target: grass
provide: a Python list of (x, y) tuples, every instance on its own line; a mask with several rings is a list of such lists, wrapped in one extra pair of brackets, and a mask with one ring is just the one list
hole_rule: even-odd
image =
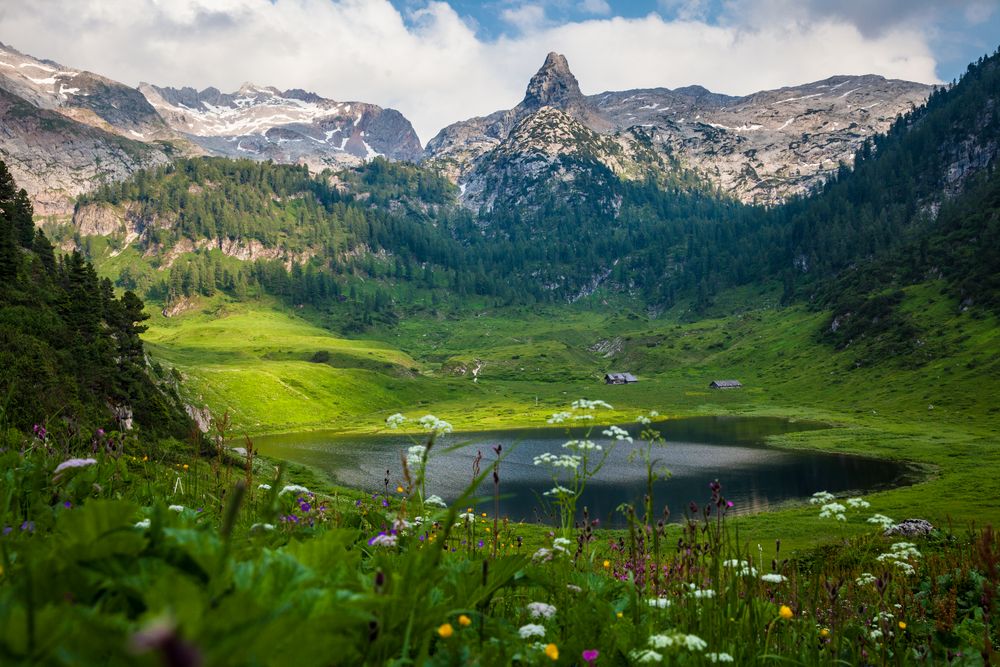
[[(925, 478), (920, 484), (873, 495), (879, 511), (894, 517), (925, 517), (938, 524), (977, 525), (1000, 522), (1000, 486), (991, 471), (1000, 463), (998, 400), (984, 389), (1000, 372), (1000, 331), (995, 317), (961, 311), (934, 283), (910, 289), (903, 305), (941, 356), (920, 367), (889, 359), (878, 365), (857, 367), (854, 349), (838, 352), (816, 341), (827, 315), (800, 308), (765, 308), (691, 322), (681, 306), (655, 320), (610, 306), (606, 313), (582, 307), (559, 307), (536, 312), (512, 309), (467, 311), (453, 317), (405, 317), (397, 327), (351, 340), (311, 324), (310, 313), (279, 309), (274, 303), (231, 304), (221, 297), (205, 302), (201, 310), (170, 319), (155, 316), (145, 337), (152, 355), (182, 372), (195, 399), (219, 411), (231, 410), (237, 430), (251, 434), (326, 429), (367, 432), (380, 428), (386, 415), (399, 411), (415, 416), (431, 412), (466, 430), (543, 425), (546, 417), (580, 396), (605, 400), (616, 407), (608, 422), (631, 421), (641, 410), (656, 409), (668, 416), (709, 414), (770, 415), (826, 421), (841, 428), (774, 438), (775, 446), (855, 453), (912, 462)], [(780, 533), (789, 547), (800, 549), (855, 534), (864, 526), (842, 526), (816, 534), (813, 508), (791, 509), (739, 519), (746, 540), (767, 545)], [(601, 380), (604, 371), (627, 370), (640, 375), (640, 384), (608, 387)], [(741, 391), (713, 391), (706, 388), (711, 379), (733, 377), (745, 383)], [(308, 361), (321, 349), (330, 353), (327, 364)], [(476, 382), (470, 368), (482, 365)]]

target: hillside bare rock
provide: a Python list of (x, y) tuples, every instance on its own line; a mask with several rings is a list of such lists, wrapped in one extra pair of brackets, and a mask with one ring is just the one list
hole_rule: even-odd
[(36, 214), (66, 216), (72, 213), (75, 197), (96, 187), (101, 183), (126, 178), (137, 170), (167, 163), (172, 158), (164, 146), (135, 141), (71, 119), (56, 111), (38, 108), (10, 92), (0, 89), (0, 157), (8, 166), (16, 182), (27, 190), (32, 198)]
[(181, 238), (171, 246), (165, 247), (155, 241), (155, 230), (170, 228), (175, 222), (168, 217), (147, 213), (139, 203), (133, 201), (123, 205), (87, 202), (77, 206), (72, 217), (72, 224), (77, 235), (81, 237), (96, 236), (108, 237), (113, 240), (111, 256), (118, 256), (126, 247), (133, 246), (146, 257), (158, 256), (160, 270), (169, 269), (179, 257), (203, 249), (218, 249), (222, 254), (242, 261), (271, 260), (281, 260), (289, 270), (293, 264), (303, 265), (318, 253), (317, 249), (307, 248), (296, 252), (280, 246), (269, 246), (254, 238), (203, 238), (196, 241), (186, 238)]
[(305, 164), (315, 171), (358, 165), (378, 155), (395, 160), (417, 160), (421, 154), (421, 144), (409, 121), (397, 111), (362, 102), (338, 102), (298, 89), (282, 91), (272, 87), (262, 87), (247, 83), (234, 93), (223, 93), (212, 87), (198, 92), (191, 88), (162, 88), (144, 83), (139, 86), (140, 92), (171, 128), (212, 155)]
[[(554, 108), (590, 130), (624, 146), (638, 136), (658, 156), (637, 161), (644, 168), (627, 170), (623, 176), (640, 178), (679, 166), (695, 171), (743, 202), (774, 204), (818, 186), (843, 164), (849, 165), (864, 139), (887, 129), (896, 117), (922, 103), (934, 88), (927, 85), (872, 76), (840, 76), (813, 83), (736, 97), (714, 93), (699, 86), (608, 92), (584, 97), (564, 57), (551, 52), (529, 83), (523, 100), (513, 109), (452, 124), (442, 130), (427, 144), (424, 159), (462, 187), (462, 200), (471, 207), (490, 205), (488, 188), (480, 187), (485, 165), (496, 161), (489, 156), (498, 150), (510, 155), (510, 135), (529, 117)], [(548, 150), (528, 145), (528, 152), (576, 151), (560, 140)]]

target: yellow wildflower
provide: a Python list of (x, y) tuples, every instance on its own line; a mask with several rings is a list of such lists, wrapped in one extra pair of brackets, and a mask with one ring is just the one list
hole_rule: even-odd
[(619, 611), (616, 615), (619, 619), (623, 618), (623, 612)]
[(444, 639), (448, 639), (453, 635), (454, 631), (453, 626), (449, 623), (445, 623), (440, 626), (437, 630), (439, 636)]
[(905, 630), (907, 627), (907, 626), (906, 622), (903, 621), (899, 621), (898, 626), (901, 630)]
[(545, 647), (544, 652), (547, 657), (554, 661), (558, 660), (559, 654), (558, 648), (555, 643), (550, 643)]
[(188, 470), (189, 469), (189, 465), (188, 464), (184, 464), (183, 467), (184, 470)]
[(398, 494), (399, 493), (403, 493), (404, 491), (403, 487), (400, 485), (398, 485), (396, 490)]
[(464, 614), (463, 614), (458, 617), (458, 622), (462, 627), (467, 627), (472, 624), (471, 618)]
[(783, 619), (788, 620), (792, 618), (794, 614), (792, 610), (789, 606), (785, 605), (781, 605), (779, 611), (779, 616)]
[(830, 632), (828, 629), (824, 628), (820, 630), (820, 637), (825, 639), (829, 637), (830, 636)]
[(610, 560), (607, 560), (607, 559), (603, 561), (603, 567), (606, 569), (610, 568), (611, 562), (610, 564)]

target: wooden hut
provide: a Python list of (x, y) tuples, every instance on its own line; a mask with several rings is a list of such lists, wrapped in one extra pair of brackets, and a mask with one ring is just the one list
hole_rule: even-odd
[(630, 373), (609, 373), (604, 376), (605, 384), (629, 384), (638, 382), (638, 378)]
[(742, 383), (737, 380), (715, 380), (710, 383), (709, 388), (716, 389), (737, 389), (742, 387)]

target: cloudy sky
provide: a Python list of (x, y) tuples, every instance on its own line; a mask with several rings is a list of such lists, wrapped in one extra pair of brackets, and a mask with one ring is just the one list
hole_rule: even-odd
[(960, 75), (968, 62), (996, 49), (1000, 35), (1000, 0), (251, 0), (1, 0), (0, 5), (0, 40), (31, 55), (94, 71), (131, 85), (144, 81), (167, 86), (215, 87), (232, 91), (245, 81), (282, 88), (304, 88), (336, 100), (362, 100), (398, 109), (411, 120), (424, 143), (446, 124), (517, 104), (527, 81), (551, 50), (565, 54), (585, 94), (639, 87), (703, 85), (717, 92), (739, 94), (808, 82), (834, 75), (871, 73), (931, 83), (948, 81)]

